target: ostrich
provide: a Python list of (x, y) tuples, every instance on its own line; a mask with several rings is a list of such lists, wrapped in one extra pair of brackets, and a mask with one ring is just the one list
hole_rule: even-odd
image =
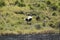
[(31, 23), (32, 17), (33, 16), (28, 16), (28, 17), (24, 19), (27, 23), (27, 24), (31, 24), (30, 21)]

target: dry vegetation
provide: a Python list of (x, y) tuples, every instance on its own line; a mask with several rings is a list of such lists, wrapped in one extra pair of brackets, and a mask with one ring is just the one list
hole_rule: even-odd
[[(60, 0), (0, 0), (0, 35), (2, 33), (3, 34), (8, 33), (21, 34), (19, 33), (25, 34), (38, 33), (59, 33), (60, 23)], [(25, 16), (26, 18), (28, 14), (33, 14), (33, 20), (30, 22), (33, 24), (29, 25), (25, 23), (27, 22), (24, 21)], [(40, 16), (40, 20), (38, 23), (35, 19), (37, 14), (38, 15)], [(47, 20), (45, 24), (44, 26), (44, 22), (42, 21)]]

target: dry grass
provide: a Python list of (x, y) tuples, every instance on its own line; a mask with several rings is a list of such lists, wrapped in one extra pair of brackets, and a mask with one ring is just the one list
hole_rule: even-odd
[[(25, 0), (22, 2), (20, 0), (9, 0), (9, 1), (8, 0), (2, 0), (2, 1), (0, 0), (0, 2), (4, 2), (5, 3), (5, 6), (2, 3), (0, 3), (0, 34), (6, 34), (7, 32), (8, 34), (13, 33), (13, 34), (32, 34), (32, 33), (59, 33), (59, 28), (58, 27), (59, 25), (57, 25), (57, 22), (60, 22), (60, 11), (59, 11), (60, 5), (59, 5), (59, 1), (58, 0), (44, 0), (44, 2), (43, 1), (36, 0), (35, 1), (33, 0), (31, 1), (31, 0)], [(40, 16), (41, 19), (40, 19), (40, 21), (38, 22), (36, 21), (36, 19), (35, 20), (36, 16), (33, 16), (33, 20), (31, 21), (32, 25), (28, 25), (28, 24), (26, 24), (26, 22), (24, 21), (24, 18), (26, 18), (28, 13), (29, 14), (30, 12), (34, 14), (36, 14)], [(41, 28), (39, 30), (35, 28), (35, 25), (38, 25), (39, 24)], [(45, 25), (46, 25), (44, 28), (43, 23), (45, 17), (45, 20), (47, 20), (47, 21)], [(49, 26), (49, 24), (53, 24), (54, 25), (54, 28), (50, 26)], [(48, 5), (47, 3), (47, 1), (51, 2), (51, 4)], [(52, 8), (53, 7), (57, 6), (57, 8), (55, 10)], [(51, 19), (46, 18), (46, 16), (50, 17)], [(16, 1), (18, 1), (18, 3), (17, 4), (15, 4)], [(24, 14), (21, 13), (21, 14), (19, 12), (23, 12)], [(56, 14), (52, 15), (55, 12)], [(23, 4), (27, 6), (23, 6)], [(16, 12), (18, 12), (16, 13)], [(2, 4), (2, 5), (1, 5)], [(40, 5), (40, 6), (39, 5)], [(18, 14), (17, 13), (18, 13)]]

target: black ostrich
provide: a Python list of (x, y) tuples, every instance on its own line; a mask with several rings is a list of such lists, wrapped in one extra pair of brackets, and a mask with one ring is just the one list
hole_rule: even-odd
[(25, 19), (24, 20), (28, 23), (26, 24), (31, 24), (32, 16), (29, 16)]
[(26, 21), (29, 22), (33, 19), (32, 18), (28, 19), (26, 17)]
[(40, 17), (38, 15), (36, 18), (37, 21), (40, 21)]

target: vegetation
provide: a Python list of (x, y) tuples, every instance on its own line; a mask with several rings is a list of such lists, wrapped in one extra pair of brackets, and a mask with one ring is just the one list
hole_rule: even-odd
[[(10, 33), (17, 34), (25, 34), (38, 33), (59, 33), (60, 23), (60, 0), (0, 0), (0, 34), (4, 34), (8, 33), (9, 35)], [(33, 24), (29, 25), (24, 21), (24, 17), (25, 19), (27, 16), (27, 15), (31, 14), (33, 15), (33, 20), (30, 22)], [(40, 17), (40, 21), (36, 21), (36, 15), (39, 15)], [(46, 20), (45, 24), (44, 21), (44, 20)]]

